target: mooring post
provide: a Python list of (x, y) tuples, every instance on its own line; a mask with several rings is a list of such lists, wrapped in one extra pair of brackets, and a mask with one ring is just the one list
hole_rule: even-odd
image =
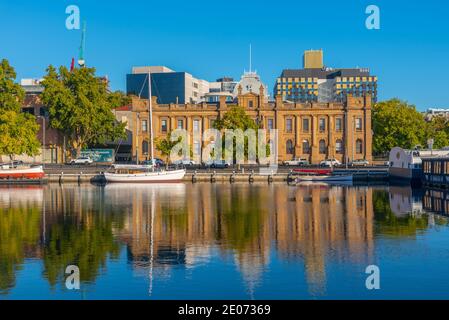
[(251, 170), (251, 172), (249, 176), (249, 183), (253, 183), (254, 181), (254, 170)]
[(234, 183), (235, 181), (235, 173), (236, 173), (234, 169), (230, 177), (230, 183)]
[(216, 180), (215, 175), (216, 175), (216, 171), (214, 170), (211, 176), (211, 181), (213, 184)]
[(62, 171), (59, 177), (59, 184), (62, 184), (63, 182), (63, 174), (64, 174)]
[(271, 173), (268, 177), (268, 182), (270, 185), (273, 181), (273, 171), (271, 171)]
[(195, 170), (193, 175), (192, 176), (192, 183), (196, 183), (197, 179), (196, 177), (197, 171), (198, 170)]
[(292, 177), (293, 173), (293, 170), (290, 170), (290, 171), (287, 177), (287, 181), (288, 185), (293, 179)]

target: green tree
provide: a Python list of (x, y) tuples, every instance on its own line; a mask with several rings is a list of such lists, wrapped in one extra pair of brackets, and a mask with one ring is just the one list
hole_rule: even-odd
[(447, 118), (443, 116), (434, 116), (427, 124), (427, 138), (431, 138), (434, 139), (434, 143), (433, 147), (438, 149), (449, 146), (449, 123)]
[(426, 127), (426, 123), (422, 114), (417, 111), (416, 107), (398, 99), (392, 99), (387, 101), (381, 102), (375, 105), (373, 109), (373, 129), (374, 133), (373, 142), (373, 150), (375, 154), (382, 154), (388, 152), (394, 147), (400, 147), (408, 149), (415, 147), (417, 145), (424, 145), (426, 140), (427, 133)]
[[(244, 132), (249, 129), (255, 131), (257, 140), (257, 134), (259, 129), (259, 125), (248, 115), (246, 113), (243, 107), (239, 106), (233, 106), (223, 117), (215, 121), (213, 127), (218, 130), (236, 130), (240, 129)], [(246, 160), (248, 157), (248, 137), (245, 136), (244, 143), (244, 153)], [(234, 138), (233, 145), (233, 154), (234, 160), (236, 157), (236, 138)], [(266, 149), (266, 155), (269, 156), (270, 154), (270, 149), (268, 144), (264, 144)], [(223, 135), (223, 152), (225, 148), (225, 139)], [(256, 145), (256, 152), (258, 155), (258, 142)]]
[[(156, 149), (161, 152), (161, 154), (165, 157), (165, 161), (168, 165), (172, 149), (179, 143), (182, 142), (183, 137), (179, 136), (176, 140), (172, 141), (172, 132), (169, 132), (166, 137), (162, 138), (162, 137), (158, 138), (155, 142)], [(190, 145), (190, 157), (194, 156), (193, 155), (193, 151)], [(180, 157), (182, 154), (182, 150), (180, 150), (178, 154)]]
[(125, 129), (126, 124), (117, 121), (112, 110), (130, 102), (129, 98), (120, 92), (109, 92), (107, 82), (96, 76), (94, 68), (77, 68), (71, 72), (64, 66), (60, 67), (58, 72), (53, 66), (49, 66), (43, 82), (44, 90), (41, 96), (43, 103), (48, 107), (50, 118), (50, 125), (59, 130), (65, 135), (71, 148), (79, 155), (82, 148), (92, 145), (102, 145), (108, 142), (126, 138)]
[(13, 68), (5, 58), (0, 63), (0, 155), (8, 155), (12, 161), (14, 155), (28, 154), (26, 155), (33, 156), (39, 153), (39, 148), (40, 144), (37, 138), (39, 127), (34, 116), (29, 114), (21, 113), (21, 108), (25, 94), (21, 86), (15, 83), (16, 74)]

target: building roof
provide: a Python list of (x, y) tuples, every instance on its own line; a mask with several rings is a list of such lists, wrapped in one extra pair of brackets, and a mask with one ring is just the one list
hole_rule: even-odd
[(352, 77), (369, 76), (370, 74), (369, 69), (356, 68), (348, 69), (336, 69), (324, 68), (322, 69), (284, 69), (281, 74), (281, 77), (287, 78), (302, 77), (308, 77), (324, 79), (331, 79), (337, 77)]

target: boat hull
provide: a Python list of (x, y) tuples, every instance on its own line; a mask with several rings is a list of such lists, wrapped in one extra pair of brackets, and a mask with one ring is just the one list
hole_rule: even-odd
[(297, 177), (298, 181), (306, 181), (315, 182), (313, 181), (320, 182), (352, 182), (353, 180), (353, 176), (351, 175), (331, 176), (322, 176), (316, 175), (318, 176), (303, 176)]
[(181, 182), (185, 176), (186, 170), (175, 170), (173, 171), (149, 172), (130, 174), (121, 174), (104, 172), (104, 177), (108, 183), (160, 183), (177, 182)]
[(37, 166), (39, 167), (22, 168), (0, 169), (0, 179), (42, 179), (45, 175), (42, 166)]

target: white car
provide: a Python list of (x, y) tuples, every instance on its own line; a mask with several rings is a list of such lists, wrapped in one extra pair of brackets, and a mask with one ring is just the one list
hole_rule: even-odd
[(83, 164), (87, 165), (88, 164), (92, 164), (93, 162), (93, 160), (89, 157), (78, 157), (80, 158), (72, 159), (70, 163), (71, 165), (78, 164)]
[(342, 164), (336, 159), (327, 159), (320, 162), (320, 166), (325, 167), (332, 167), (339, 166)]
[(173, 164), (178, 165), (186, 165), (184, 166), (194, 165), (196, 164), (195, 161), (187, 159), (183, 159), (181, 160), (177, 160), (173, 162)]
[(287, 166), (304, 166), (309, 165), (309, 161), (305, 159), (297, 158), (295, 158), (291, 160), (284, 161), (283, 164)]
[(350, 163), (351, 166), (367, 166), (369, 165), (369, 161), (362, 159), (358, 159), (360, 160), (355, 160)]

